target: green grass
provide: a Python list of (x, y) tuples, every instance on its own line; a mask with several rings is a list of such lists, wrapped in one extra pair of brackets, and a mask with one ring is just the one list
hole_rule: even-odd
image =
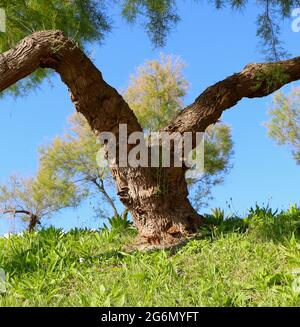
[(134, 238), (136, 231), (131, 227), (118, 227), (111, 230), (105, 229), (100, 231), (76, 230), (65, 233), (53, 228), (42, 230), (31, 234), (16, 235), (9, 238), (0, 238), (0, 267), (5, 270), (7, 282), (0, 296), (0, 306), (300, 306), (300, 210), (292, 206), (288, 212), (274, 213), (269, 208), (257, 208), (250, 210), (249, 216), (243, 219), (225, 216), (221, 210), (215, 210), (208, 218), (211, 224), (200, 231), (202, 236), (192, 240), (177, 250), (125, 253), (121, 248)]

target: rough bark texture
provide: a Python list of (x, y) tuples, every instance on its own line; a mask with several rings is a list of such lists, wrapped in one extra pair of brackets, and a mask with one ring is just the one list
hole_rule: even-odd
[[(77, 46), (72, 41), (65, 38), (61, 31), (43, 31), (35, 33), (21, 41), (16, 47), (0, 55), (0, 92), (33, 72), (40, 67), (54, 69), (69, 88), (72, 100), (78, 112), (83, 114), (91, 127), (96, 134), (106, 131), (112, 132), (118, 137), (119, 124), (127, 124), (128, 134), (142, 130), (134, 114), (127, 104), (114, 88), (110, 86), (104, 81), (100, 72)], [(175, 243), (188, 233), (194, 232), (203, 220), (192, 207), (187, 197), (188, 193), (184, 175), (186, 170), (179, 168), (124, 168), (116, 167), (113, 171), (121, 201), (130, 210), (135, 224), (138, 229), (140, 238), (149, 243), (165, 246)], [(210, 125), (217, 122), (223, 111), (233, 106), (244, 97), (252, 98), (265, 96), (273, 92), (285, 84), (300, 78), (300, 56), (293, 59), (272, 64), (252, 64), (245, 67), (243, 71), (233, 75), (205, 90), (194, 102), (178, 115), (170, 125), (165, 128), (166, 131), (193, 132), (203, 132)], [(285, 76), (284, 80), (275, 81), (271, 84), (261, 78), (273, 67), (279, 69)]]
[(197, 229), (203, 222), (203, 218), (197, 214), (191, 205), (187, 197), (188, 193), (184, 170), (180, 168), (119, 168), (113, 171), (118, 187), (118, 194), (121, 200), (131, 213), (135, 224), (140, 233), (139, 235), (141, 244), (145, 239), (147, 243), (165, 246), (175, 244), (183, 237), (191, 233), (195, 233)]
[[(203, 93), (198, 96), (194, 102), (183, 110), (164, 130), (171, 131), (184, 132), (188, 131), (193, 132), (204, 132), (209, 125), (216, 123), (225, 110), (234, 107), (242, 98), (257, 98), (267, 96), (280, 88), (284, 85), (294, 81), (300, 79), (300, 56), (292, 59), (270, 63), (258, 63), (248, 64), (241, 72), (236, 73), (217, 83), (207, 88)], [(282, 76), (282, 78), (274, 76), (274, 70)]]

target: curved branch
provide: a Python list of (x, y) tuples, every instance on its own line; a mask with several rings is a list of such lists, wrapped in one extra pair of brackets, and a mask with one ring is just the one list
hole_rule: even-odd
[(76, 109), (84, 115), (92, 129), (97, 133), (104, 131), (118, 132), (119, 124), (127, 124), (129, 133), (142, 130), (133, 112), (118, 92), (104, 81), (101, 73), (73, 41), (65, 37), (61, 31), (41, 31), (33, 34), (25, 38), (15, 47), (0, 55), (0, 92), (32, 73), (39, 68), (52, 68), (60, 75), (62, 80), (68, 87), (71, 93), (71, 98), (75, 105)]
[(275, 63), (255, 64), (249, 64), (240, 72), (233, 75), (207, 88), (191, 105), (186, 108), (174, 119), (172, 123), (165, 128), (166, 131), (191, 132), (204, 132), (208, 126), (217, 122), (223, 112), (237, 104), (243, 98), (254, 98), (267, 96), (290, 82), (300, 79), (300, 56), (292, 59), (281, 61)]
[(4, 211), (3, 210), (2, 214), (7, 214), (11, 213), (18, 214), (25, 214), (29, 216), (33, 215), (32, 214), (32, 213), (26, 210), (21, 210), (9, 209)]
[[(59, 31), (41, 31), (25, 38), (14, 48), (0, 55), (0, 92), (35, 71), (38, 67), (52, 68), (59, 74), (71, 92), (71, 97), (77, 110), (83, 114), (95, 132), (110, 131), (117, 135), (119, 124), (127, 124), (128, 134), (134, 131), (143, 131), (135, 115), (118, 92), (104, 81), (101, 73), (77, 46), (74, 42), (68, 39)], [(181, 112), (165, 130), (171, 132), (175, 131), (182, 132), (204, 132), (209, 125), (216, 123), (225, 110), (232, 107), (244, 97), (249, 98), (262, 97), (270, 94), (286, 84), (296, 80), (300, 79), (300, 56), (293, 59), (272, 63), (247, 65), (244, 70), (229, 77), (208, 88), (189, 106)], [(268, 73), (274, 68), (279, 69), (286, 78), (276, 81), (270, 85), (268, 81)], [(261, 80), (265, 74), (267, 78)]]
[(29, 216), (29, 223), (27, 229), (30, 234), (35, 229), (36, 225), (39, 225), (40, 223), (40, 218), (35, 214), (26, 210), (21, 210), (9, 209), (4, 211), (3, 210), (3, 214), (13, 213), (14, 215), (19, 214), (24, 214)]
[[(105, 188), (103, 179), (100, 177), (96, 178), (91, 178), (90, 180), (97, 188), (102, 194), (106, 200), (107, 202), (111, 207), (114, 213), (114, 216), (117, 217), (119, 216), (118, 210), (117, 209), (112, 198), (110, 197)], [(98, 178), (99, 179), (99, 183), (98, 180)]]

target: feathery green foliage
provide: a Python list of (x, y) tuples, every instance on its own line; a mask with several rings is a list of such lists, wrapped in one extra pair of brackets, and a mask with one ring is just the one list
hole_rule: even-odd
[[(22, 39), (26, 36), (38, 31), (56, 29), (62, 30), (69, 37), (74, 39), (78, 44), (83, 46), (87, 42), (102, 41), (104, 37), (111, 27), (110, 21), (106, 14), (106, 7), (103, 0), (69, 0), (65, 1), (57, 0), (0, 0), (0, 8), (4, 9), (6, 13), (6, 21), (7, 33), (0, 33), (0, 53), (5, 51), (13, 47)], [(8, 90), (15, 96), (25, 95), (32, 89), (36, 87), (43, 81), (45, 77), (49, 77), (51, 70), (40, 69), (24, 80), (19, 82)]]
[(95, 209), (98, 216), (107, 217), (103, 204), (104, 202), (109, 205), (115, 216), (119, 216), (112, 193), (112, 187), (113, 183), (111, 174), (108, 168), (103, 168), (99, 167), (96, 161), (96, 156), (99, 150), (100, 146), (95, 135), (91, 130), (85, 118), (80, 113), (75, 113), (69, 118), (70, 127), (64, 137), (56, 137), (49, 146), (44, 146), (40, 148), (40, 164), (39, 171), (43, 171), (52, 176), (58, 176), (72, 185), (79, 191), (81, 195), (80, 200), (82, 201), (88, 197), (96, 198), (97, 206)]
[(165, 46), (166, 38), (168, 34), (177, 24), (180, 18), (177, 12), (176, 0), (124, 0), (121, 5), (122, 11), (121, 13), (128, 23), (135, 23), (138, 17), (141, 19), (152, 42), (156, 46)]
[(284, 69), (281, 65), (277, 63), (273, 63), (273, 64), (266, 67), (264, 67), (258, 72), (257, 72), (255, 76), (257, 83), (254, 88), (254, 90), (256, 90), (262, 87), (263, 87), (269, 92), (270, 92), (279, 84), (284, 84), (288, 82), (289, 77), (287, 73), (285, 73)]
[(195, 208), (199, 210), (202, 207), (207, 205), (209, 201), (213, 198), (211, 194), (214, 187), (223, 183), (226, 176), (231, 170), (233, 166), (232, 159), (234, 151), (233, 150), (233, 144), (230, 127), (223, 123), (217, 123), (219, 124), (209, 126), (205, 133), (204, 148), (204, 174), (197, 180), (188, 180), (188, 184), (192, 195), (191, 200)]
[(18, 217), (23, 221), (30, 221), (32, 215), (36, 216), (37, 220), (39, 221), (43, 218), (50, 218), (58, 211), (67, 207), (76, 207), (79, 200), (82, 196), (80, 192), (75, 185), (69, 182), (65, 179), (62, 179), (57, 176), (51, 175), (45, 170), (40, 170), (36, 177), (24, 178), (16, 176), (11, 176), (7, 182), (0, 186), (0, 215), (7, 214)]
[(288, 145), (292, 152), (294, 158), (299, 165), (300, 163), (300, 92), (299, 88), (294, 88), (288, 96), (285, 96), (282, 92), (278, 92), (274, 97), (273, 102), (274, 106), (269, 112), (270, 120), (266, 123), (268, 130), (269, 136), (275, 140), (278, 144), (283, 145)]
[(169, 55), (169, 56), (161, 54), (159, 60), (151, 60), (147, 61), (142, 65), (138, 67), (136, 74), (131, 76), (129, 85), (124, 93), (124, 98), (136, 115), (144, 130), (151, 132), (156, 132), (162, 130), (180, 111), (184, 106), (183, 99), (186, 94), (188, 87), (188, 83), (183, 74), (184, 62), (178, 57)]
[[(107, 0), (25, 0), (0, 0), (0, 7), (6, 11), (7, 23), (7, 33), (0, 33), (0, 53), (11, 48), (24, 37), (37, 31), (52, 29), (59, 29), (82, 46), (91, 42), (102, 42), (104, 38), (112, 28), (113, 24), (111, 5), (118, 6), (120, 15), (130, 24), (141, 22), (155, 47), (165, 45), (167, 36), (174, 28), (180, 20), (176, 0), (126, 0), (120, 1), (116, 0), (112, 2)], [(271, 60), (278, 60), (286, 55), (286, 51), (282, 48), (280, 38), (280, 27), (279, 23), (281, 19), (289, 17), (293, 8), (300, 6), (300, 0), (259, 0), (258, 4), (260, 9), (257, 21), (258, 27), (257, 32), (266, 53)], [(49, 74), (50, 70), (40, 69), (8, 90), (15, 96), (27, 94), (31, 89), (37, 87)], [(248, 0), (214, 0), (213, 5), (218, 9), (228, 6), (235, 10), (241, 10), (247, 7)]]

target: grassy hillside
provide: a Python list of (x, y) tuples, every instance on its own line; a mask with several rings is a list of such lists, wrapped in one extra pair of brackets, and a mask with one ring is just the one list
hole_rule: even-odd
[(209, 218), (213, 225), (200, 230), (200, 236), (175, 250), (125, 253), (122, 247), (133, 239), (136, 232), (132, 227), (126, 228), (116, 227), (111, 230), (94, 231), (84, 230), (74, 230), (67, 233), (53, 228), (42, 230), (31, 235), (27, 233), (0, 239), (0, 267), (6, 271), (7, 284), (1, 285), (0, 306), (164, 306), (300, 306), (300, 210), (293, 206), (288, 212), (276, 214), (267, 209), (256, 208), (244, 219), (230, 218), (226, 220), (222, 211), (216, 211)]

